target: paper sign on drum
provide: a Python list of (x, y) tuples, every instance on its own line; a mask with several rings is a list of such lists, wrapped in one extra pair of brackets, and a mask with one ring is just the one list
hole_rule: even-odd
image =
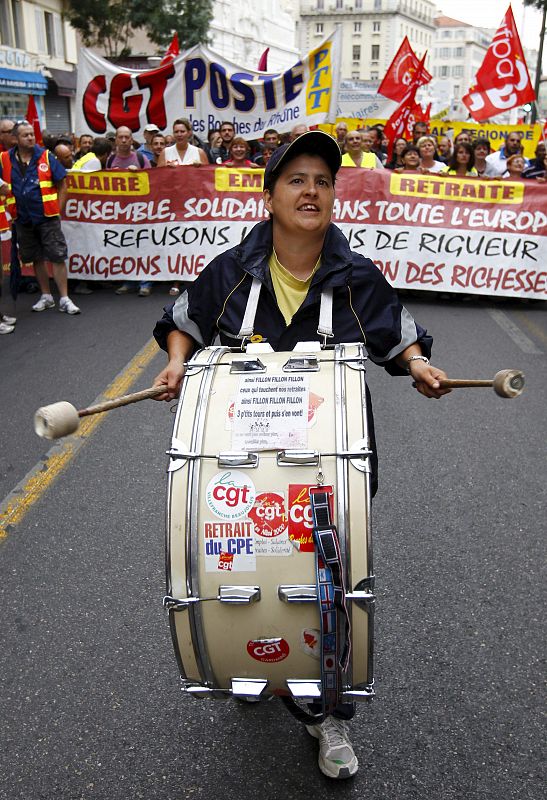
[(248, 516), (252, 521), (254, 526), (255, 546), (255, 555), (260, 556), (289, 556), (293, 550), (293, 546), (288, 537), (287, 515), (284, 494), (280, 492), (262, 492), (256, 495), (255, 503)]
[(215, 572), (222, 573), (248, 571), (256, 571), (256, 561), (254, 543), (253, 524), (249, 519), (230, 522), (210, 521), (204, 522), (204, 543), (205, 565), (206, 572)]

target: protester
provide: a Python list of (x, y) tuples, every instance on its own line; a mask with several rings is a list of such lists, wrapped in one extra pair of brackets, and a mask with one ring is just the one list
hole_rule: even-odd
[[(311, 131), (275, 152), (265, 172), (263, 199), (270, 218), (255, 225), (243, 241), (212, 261), (156, 325), (154, 334), (160, 346), (168, 352), (168, 364), (155, 379), (155, 384), (165, 389), (156, 399), (170, 401), (179, 394), (185, 364), (197, 348), (210, 345), (219, 336), (221, 345), (242, 346), (238, 333), (244, 320), (252, 328), (255, 315), (245, 311), (251, 288), (258, 288), (255, 328), (274, 350), (291, 351), (299, 341), (318, 340), (318, 322), (322, 296), (330, 298), (333, 331), (330, 343), (357, 341), (365, 342), (370, 358), (393, 374), (410, 374), (418, 391), (426, 396), (440, 398), (445, 392), (438, 382), (446, 374), (429, 363), (431, 339), (399, 302), (397, 295), (371, 260), (351, 250), (345, 235), (331, 221), (335, 198), (334, 181), (342, 159), (336, 140), (321, 131)], [(311, 706), (311, 712), (319, 717), (306, 723), (306, 731), (319, 741), (319, 769), (333, 779), (348, 779), (358, 771), (358, 761), (350, 742), (348, 721), (355, 715), (354, 704), (342, 701), (323, 720), (320, 703)], [(372, 442), (371, 449), (375, 452), (371, 403), (368, 395), (366, 402)]]
[(292, 142), (299, 137), (308, 131), (307, 125), (301, 123), (294, 126), (291, 130), (289, 136), (289, 142)]
[(213, 128), (208, 131), (208, 135), (207, 137), (208, 141), (203, 148), (210, 164), (219, 164), (223, 162), (222, 153), (221, 149), (222, 145), (222, 139), (218, 128)]
[(346, 167), (356, 167), (372, 169), (377, 167), (378, 160), (376, 155), (372, 152), (364, 152), (362, 148), (362, 133), (358, 130), (348, 132), (345, 138), (345, 152), (342, 158), (341, 166)]
[(544, 161), (546, 153), (546, 146), (544, 140), (539, 140), (535, 150), (535, 158), (530, 160), (528, 166), (524, 171), (522, 177), (527, 179), (530, 178), (535, 178), (543, 175), (545, 167), (544, 166)]
[(252, 160), (259, 166), (264, 167), (267, 162), (264, 157), (267, 147), (270, 155), (279, 145), (279, 135), (275, 129), (267, 129), (263, 135), (262, 146), (259, 153), (255, 153)]
[(371, 150), (377, 157), (382, 166), (383, 166), (387, 159), (387, 155), (382, 146), (384, 135), (383, 129), (379, 126), (370, 127), (367, 132), (371, 142)]
[(441, 136), (439, 141), (438, 148), (438, 160), (446, 164), (447, 164), (452, 154), (453, 147), (451, 139), (447, 136)]
[[(504, 145), (496, 152), (489, 155), (486, 160), (491, 166), (495, 176), (503, 176), (507, 168), (506, 163), (508, 157), (515, 154), (521, 154), (522, 150), (522, 145), (521, 138), (517, 132), (513, 131), (507, 135)], [(529, 167), (527, 159), (524, 166)]]
[(428, 135), (428, 126), (426, 122), (422, 121), (418, 121), (414, 123), (412, 130), (412, 143), (415, 147), (418, 141), (418, 140), (424, 136)]
[(479, 177), (484, 178), (496, 177), (496, 171), (487, 161), (487, 157), (491, 151), (490, 141), (485, 138), (478, 138), (472, 144), (474, 155), (474, 167), (476, 170)]
[(152, 155), (150, 159), (150, 163), (153, 168), (158, 167), (158, 161), (159, 157), (164, 150), (166, 146), (165, 140), (165, 136), (158, 132), (152, 136), (150, 144), (150, 148)]
[(454, 143), (454, 147), (456, 144), (463, 143), (472, 144), (472, 139), (470, 134), (466, 131), (461, 131), (455, 138)]
[(264, 145), (261, 158), (262, 162), (259, 166), (265, 167), (272, 155), (275, 151), (277, 149), (277, 145), (269, 144)]
[(417, 141), (417, 145), (421, 160), (421, 168), (423, 172), (434, 173), (432, 174), (439, 173), (445, 169), (446, 165), (436, 159), (436, 141), (434, 137), (430, 136), (423, 136)]
[(33, 311), (41, 312), (54, 307), (55, 303), (50, 292), (50, 284), (46, 261), (51, 263), (55, 282), (60, 295), (59, 310), (70, 315), (80, 314), (80, 310), (68, 296), (66, 260), (67, 256), (67, 245), (62, 231), (60, 218), (66, 198), (66, 171), (52, 153), (37, 145), (33, 128), (30, 124), (24, 122), (15, 126), (16, 146), (0, 155), (0, 179), (5, 182), (0, 188), (0, 192), (7, 196), (10, 187), (15, 201), (15, 225), (21, 261), (25, 263), (32, 262), (41, 291), (41, 297), (32, 307)]
[(228, 121), (222, 121), (219, 130), (221, 138), (220, 153), (222, 161), (229, 159), (229, 146), (235, 135), (235, 128), (233, 123)]
[(370, 130), (360, 130), (361, 135), (362, 149), (364, 153), (369, 153), (375, 156), (375, 168), (382, 168), (383, 164), (374, 151), (374, 136)]
[(385, 165), (386, 169), (392, 170), (403, 167), (402, 154), (406, 148), (408, 144), (405, 138), (400, 137), (395, 140), (393, 147), (393, 151), (391, 159)]
[(68, 145), (63, 143), (58, 143), (54, 149), (54, 154), (58, 160), (63, 166), (67, 171), (72, 169), (74, 164), (73, 154), (71, 149)]
[(335, 131), (336, 139), (342, 153), (342, 155), (345, 151), (345, 140), (348, 133), (348, 125), (344, 122), (339, 122), (335, 127)]
[(97, 137), (93, 139), (92, 150), (74, 163), (73, 171), (90, 172), (104, 170), (106, 167), (106, 163), (113, 149), (113, 145), (111, 140), (105, 137)]
[(145, 142), (137, 148), (137, 152), (139, 152), (146, 156), (151, 163), (154, 154), (151, 147), (152, 139), (155, 134), (160, 132), (159, 128), (154, 124), (147, 124), (143, 129), (143, 134)]
[(544, 169), (543, 174), (539, 175), (536, 176), (536, 181), (539, 182), (543, 183), (547, 182), (547, 154), (544, 159)]
[(190, 140), (193, 134), (190, 121), (186, 118), (179, 118), (174, 121), (173, 126), (173, 135), (175, 139), (175, 144), (165, 148), (158, 158), (158, 167), (164, 166), (175, 167), (192, 165), (193, 166), (198, 166), (209, 163), (207, 156), (203, 150), (190, 143)]
[(249, 159), (250, 149), (249, 144), (241, 137), (234, 137), (231, 142), (229, 148), (229, 159), (222, 164), (223, 167), (236, 168), (261, 168), (257, 164)]
[(419, 149), (414, 145), (407, 145), (407, 146), (401, 155), (402, 164), (403, 164), (402, 168), (396, 168), (394, 172), (419, 172), (421, 161)]
[(74, 161), (76, 162), (84, 156), (91, 151), (93, 145), (94, 137), (90, 135), (86, 134), (82, 134), (79, 138), (78, 149), (74, 155)]
[(454, 175), (462, 177), (478, 177), (476, 169), (474, 167), (474, 156), (473, 149), (470, 143), (466, 142), (458, 142), (454, 147), (454, 151), (446, 169), (440, 174), (449, 175)]
[(116, 130), (115, 139), (115, 150), (109, 157), (106, 162), (106, 169), (134, 170), (150, 168), (150, 163), (148, 158), (144, 155), (135, 151), (132, 146), (133, 138), (130, 128), (126, 126), (121, 126)]
[(520, 154), (515, 154), (510, 156), (506, 160), (506, 170), (502, 177), (505, 179), (516, 180), (522, 180), (523, 173), (526, 167), (525, 158)]

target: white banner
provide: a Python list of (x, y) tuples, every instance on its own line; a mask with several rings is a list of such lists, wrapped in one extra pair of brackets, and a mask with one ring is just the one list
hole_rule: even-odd
[(98, 136), (125, 124), (138, 138), (146, 124), (155, 123), (161, 131), (170, 131), (174, 120), (181, 117), (189, 118), (197, 136), (206, 137), (208, 129), (219, 126), (222, 121), (232, 121), (238, 134), (248, 139), (259, 139), (268, 127), (284, 133), (300, 122), (309, 126), (336, 120), (341, 57), (341, 32), (337, 30), (292, 67), (281, 73), (264, 73), (239, 67), (217, 55), (202, 45), (194, 47), (169, 64), (147, 71), (124, 69), (102, 59), (86, 49), (82, 49), (79, 65), (76, 105), (76, 131)]

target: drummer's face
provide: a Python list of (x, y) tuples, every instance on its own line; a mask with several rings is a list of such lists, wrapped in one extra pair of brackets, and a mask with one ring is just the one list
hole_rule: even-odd
[(283, 169), (271, 194), (269, 190), (264, 191), (265, 208), (271, 213), (275, 226), (287, 234), (302, 233), (320, 233), (326, 231), (331, 221), (334, 199), (334, 187), (331, 172), (327, 164), (320, 156), (310, 155), (301, 155), (290, 161)]

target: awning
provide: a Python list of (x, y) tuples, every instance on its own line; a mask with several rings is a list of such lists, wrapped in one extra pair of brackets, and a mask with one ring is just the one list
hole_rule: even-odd
[(47, 79), (39, 73), (0, 68), (0, 92), (8, 93), (23, 94), (45, 95), (47, 88)]
[(51, 78), (57, 86), (59, 96), (72, 97), (76, 95), (77, 75), (75, 70), (70, 71), (54, 69), (49, 67), (48, 70), (51, 75)]

